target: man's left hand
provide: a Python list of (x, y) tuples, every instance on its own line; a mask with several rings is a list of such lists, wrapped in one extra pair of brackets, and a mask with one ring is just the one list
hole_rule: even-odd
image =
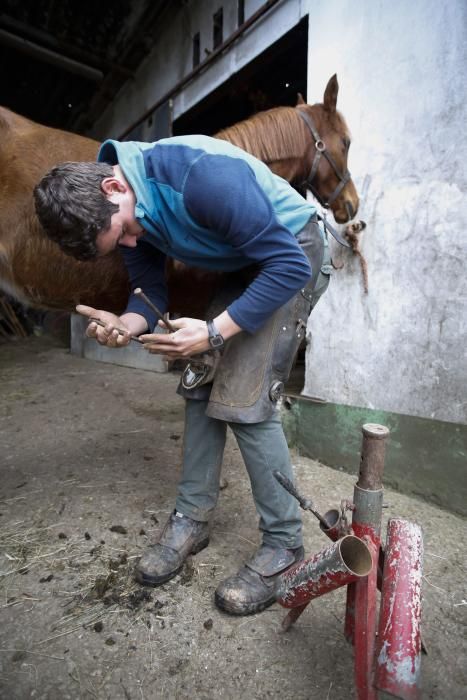
[[(146, 334), (139, 336), (144, 344), (144, 348), (151, 353), (164, 355), (170, 359), (187, 358), (204, 352), (210, 349), (206, 322), (198, 319), (186, 318), (175, 319), (170, 321), (171, 325), (177, 329), (175, 332)], [(159, 320), (159, 327), (164, 328), (165, 324)]]

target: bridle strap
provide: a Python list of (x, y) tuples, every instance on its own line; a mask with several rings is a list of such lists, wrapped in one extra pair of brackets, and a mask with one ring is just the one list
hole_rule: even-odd
[[(306, 183), (313, 194), (318, 200), (323, 207), (328, 208), (333, 203), (350, 180), (351, 176), (348, 168), (343, 174), (339, 169), (334, 159), (328, 151), (324, 142), (320, 137), (312, 118), (302, 110), (298, 109), (298, 113), (305, 123), (311, 133), (315, 143), (315, 153), (310, 173), (306, 181)], [(334, 171), (339, 180), (338, 184), (326, 202), (315, 187), (313, 181), (317, 174), (321, 157), (324, 156)]]
[(317, 213), (317, 218), (322, 222), (325, 228), (334, 238), (339, 244), (345, 247), (350, 248), (352, 247), (350, 243), (343, 238), (334, 227), (330, 225), (326, 218), (318, 214)]

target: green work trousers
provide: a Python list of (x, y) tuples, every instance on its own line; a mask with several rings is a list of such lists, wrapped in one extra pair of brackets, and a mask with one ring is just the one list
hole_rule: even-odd
[(279, 484), (272, 474), (277, 469), (293, 481), (293, 474), (289, 453), (278, 410), (274, 412), (273, 416), (261, 422), (248, 424), (223, 421), (206, 416), (207, 401), (186, 399), (182, 474), (176, 501), (176, 510), (197, 521), (209, 521), (218, 500), (221, 469), (228, 425), (234, 434), (245, 464), (250, 480), (253, 497), (259, 517), (259, 527), (262, 533), (263, 544), (275, 547), (295, 548), (302, 545), (301, 520), (297, 501)]

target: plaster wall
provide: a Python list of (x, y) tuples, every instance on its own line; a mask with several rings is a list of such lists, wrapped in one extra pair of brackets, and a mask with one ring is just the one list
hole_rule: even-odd
[(305, 393), (334, 402), (456, 422), (467, 422), (467, 285), (466, 280), (467, 206), (466, 77), (467, 67), (467, 7), (463, 1), (406, 0), (331, 0), (310, 3), (309, 76), (309, 103), (322, 99), (323, 87), (331, 74), (337, 72), (340, 85), (338, 104), (350, 126), (353, 136), (349, 165), (362, 200), (359, 216), (368, 223), (361, 246), (369, 268), (369, 295), (364, 294), (358, 260), (346, 251), (336, 249), (335, 260), (346, 262), (343, 270), (335, 272), (329, 290), (310, 317)]

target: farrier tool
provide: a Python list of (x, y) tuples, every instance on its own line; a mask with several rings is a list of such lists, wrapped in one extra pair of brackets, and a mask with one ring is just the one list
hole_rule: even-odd
[(133, 293), (145, 303), (157, 316), (163, 322), (170, 332), (175, 332), (177, 329), (166, 319), (162, 313), (158, 308), (144, 293), (141, 288), (136, 288)]
[[(89, 317), (89, 321), (93, 322), (102, 327), (107, 327), (105, 326), (109, 325), (94, 317)], [(136, 336), (130, 335), (130, 339), (141, 344), (143, 344), (142, 340)], [(121, 335), (123, 335), (127, 333), (121, 329), (117, 328), (113, 329), (115, 330)]]
[(330, 528), (331, 526), (323, 516), (319, 512), (314, 509), (314, 505), (311, 500), (306, 498), (299, 493), (295, 485), (283, 474), (278, 469), (272, 473), (277, 481), (293, 496), (297, 499), (302, 509), (310, 511), (319, 521), (326, 530)]
[[(182, 386), (186, 389), (192, 389), (201, 384), (213, 367), (212, 362), (208, 363), (206, 361), (207, 357), (211, 358), (213, 354), (211, 350), (198, 356), (203, 358), (203, 360), (198, 359), (196, 362), (196, 369), (194, 369), (195, 365), (192, 358), (186, 358), (192, 361), (185, 367), (182, 377)], [(133, 293), (142, 300), (163, 322), (170, 332), (174, 333), (177, 329), (164, 316), (158, 308), (144, 293), (141, 288), (136, 288)], [(186, 380), (189, 376), (189, 381)]]
[[(144, 293), (141, 288), (136, 288), (134, 291), (135, 296), (141, 298), (144, 303), (163, 321), (166, 326), (171, 332), (175, 332), (177, 329), (166, 319), (162, 313), (158, 308)], [(90, 317), (90, 321), (91, 321), (102, 327), (107, 327), (105, 326), (109, 325), (94, 317)], [(132, 335), (130, 339), (141, 344), (144, 344), (142, 340), (139, 337)], [(126, 332), (121, 329), (115, 328), (120, 335), (124, 335)]]

